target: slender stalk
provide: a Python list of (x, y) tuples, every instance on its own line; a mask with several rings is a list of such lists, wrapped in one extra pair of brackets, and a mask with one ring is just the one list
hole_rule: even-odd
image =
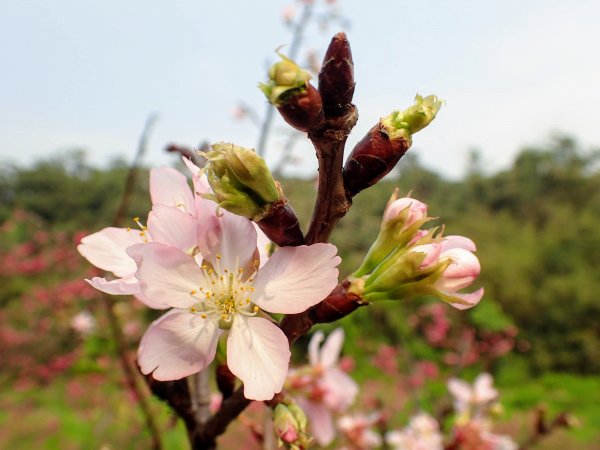
[(196, 391), (198, 408), (196, 412), (196, 421), (201, 424), (205, 424), (210, 416), (210, 397), (211, 393), (209, 384), (210, 378), (210, 372), (207, 367), (206, 369), (201, 371), (195, 376), (196, 380)]
[(262, 446), (263, 450), (274, 450), (277, 448), (275, 436), (274, 427), (272, 416), (272, 409), (268, 406), (265, 405), (263, 413), (264, 413), (263, 424), (263, 441)]

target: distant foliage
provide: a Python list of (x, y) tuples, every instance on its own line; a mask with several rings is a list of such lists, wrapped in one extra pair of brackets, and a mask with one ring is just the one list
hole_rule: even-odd
[[(476, 337), (503, 343), (514, 338), (513, 325), (520, 329), (515, 342), (517, 349), (527, 353), (526, 361), (532, 371), (555, 369), (590, 373), (600, 369), (600, 330), (597, 323), (600, 313), (598, 268), (600, 264), (600, 194), (599, 152), (586, 152), (572, 139), (559, 137), (542, 148), (525, 148), (518, 156), (509, 170), (491, 175), (483, 173), (475, 157), (469, 174), (460, 182), (449, 181), (421, 166), (414, 155), (407, 155), (400, 163), (400, 172), (355, 197), (355, 205), (331, 237), (343, 252), (343, 275), (358, 266), (366, 250), (377, 234), (381, 214), (394, 187), (399, 186), (403, 194), (410, 193), (429, 204), (430, 215), (444, 217), (447, 235), (459, 232), (469, 236), (478, 243), (478, 254), (483, 270), (481, 278), (486, 291), (486, 301), (462, 318), (472, 326)], [(92, 168), (79, 152), (39, 162), (30, 168), (6, 167), (0, 168), (0, 226), (13, 219), (17, 211), (24, 211), (38, 230), (53, 231), (97, 228), (98, 223), (109, 223), (122, 193), (126, 164), (116, 163), (104, 170)], [(14, 232), (2, 234), (3, 258), (16, 258), (18, 271), (12, 279), (9, 289), (18, 290), (9, 297), (15, 300), (32, 285), (23, 281), (41, 275), (45, 262), (29, 254), (40, 235), (17, 236)], [(370, 307), (343, 322), (349, 335), (356, 333), (369, 348), (368, 336), (378, 336), (364, 327), (387, 326), (401, 334), (401, 319), (395, 320), (387, 307), (385, 317), (372, 321), (360, 320), (363, 314), (381, 315), (382, 308)], [(304, 224), (308, 222), (315, 192), (313, 180), (284, 180), (286, 194)], [(143, 173), (132, 201), (131, 215), (135, 215), (149, 209)], [(419, 315), (424, 302), (397, 306), (398, 315)], [(426, 322), (418, 326), (427, 341)], [(11, 302), (5, 289), (4, 304)], [(493, 360), (484, 356), (487, 365)]]

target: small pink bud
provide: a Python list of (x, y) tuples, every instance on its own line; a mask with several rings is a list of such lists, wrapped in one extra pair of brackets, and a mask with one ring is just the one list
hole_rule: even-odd
[(400, 213), (408, 208), (408, 213), (404, 227), (406, 228), (418, 221), (426, 217), (427, 217), (427, 205), (415, 199), (404, 197), (406, 198), (401, 198), (394, 201), (389, 204), (384, 212), (383, 221), (386, 222), (398, 216)]

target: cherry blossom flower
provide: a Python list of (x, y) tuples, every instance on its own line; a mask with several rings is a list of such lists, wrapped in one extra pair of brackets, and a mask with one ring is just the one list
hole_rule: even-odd
[(338, 367), (340, 353), (342, 348), (344, 337), (344, 329), (338, 328), (331, 333), (319, 349), (319, 345), (324, 341), (324, 335), (320, 330), (314, 334), (309, 344), (309, 366), (290, 372), (287, 382), (292, 390), (295, 386), (299, 391), (297, 401), (307, 415), (311, 432), (318, 443), (323, 446), (327, 445), (332, 442), (335, 437), (335, 430), (333, 418), (333, 413), (343, 413), (353, 403), (358, 391), (358, 384)]
[[(266, 312), (287, 314), (301, 312), (322, 300), (337, 284), (339, 258), (335, 246), (328, 244), (280, 248), (265, 262), (261, 263), (257, 243), (258, 234), (252, 222), (223, 210), (217, 214), (215, 203), (202, 197), (210, 189), (198, 170), (188, 164), (193, 172), (196, 197), (191, 207), (189, 201), (182, 201), (177, 208), (194, 209), (198, 223), (197, 236), (189, 229), (178, 237), (184, 241), (186, 232), (195, 236), (197, 245), (184, 251), (185, 246), (152, 242), (130, 246), (127, 253), (138, 263), (135, 277), (139, 280), (142, 293), (152, 302), (163, 302), (173, 308), (152, 324), (142, 339), (138, 355), (142, 372), (160, 380), (179, 379), (204, 369), (214, 359), (219, 336), (227, 330), (227, 363), (231, 372), (244, 381), (244, 392), (247, 398), (265, 401), (281, 390), (287, 372), (290, 355), (287, 339)], [(165, 210), (165, 236), (174, 235), (170, 228), (175, 220), (169, 220)], [(176, 214), (172, 208), (168, 213)], [(263, 236), (261, 246), (265, 245)]]
[(481, 373), (475, 380), (472, 385), (462, 380), (454, 378), (449, 379), (447, 385), (449, 391), (455, 399), (455, 410), (460, 414), (464, 414), (470, 417), (473, 412), (482, 412), (482, 408), (488, 405), (498, 397), (498, 392), (493, 386), (493, 377), (488, 373)]
[(381, 438), (379, 434), (372, 429), (381, 418), (380, 413), (375, 412), (368, 415), (359, 414), (351, 415), (347, 415), (340, 418), (337, 423), (338, 427), (345, 437), (351, 444), (353, 449), (367, 450), (377, 448), (381, 445)]
[(261, 236), (261, 250), (257, 249), (257, 232), (253, 222), (225, 211), (217, 212), (216, 203), (204, 198), (210, 189), (199, 168), (184, 159), (193, 176), (194, 192), (188, 187), (186, 176), (170, 168), (154, 169), (150, 175), (150, 191), (153, 207), (148, 220), (148, 227), (141, 226), (140, 233), (115, 228), (103, 230), (83, 239), (78, 251), (96, 266), (112, 272), (117, 279), (109, 281), (97, 278), (89, 281), (93, 285), (111, 293), (136, 295), (151, 308), (171, 310), (151, 324), (142, 339), (137, 357), (142, 371), (161, 381), (179, 379), (205, 369), (214, 358), (220, 334), (227, 330), (227, 362), (230, 370), (244, 382), (244, 392), (247, 398), (265, 401), (281, 390), (287, 372), (290, 355), (288, 341), (268, 313), (299, 313), (321, 301), (337, 284), (339, 259), (336, 247), (330, 244), (280, 248), (265, 262), (259, 259), (267, 254), (265, 238)]
[(428, 414), (424, 412), (420, 413), (412, 417), (407, 427), (402, 430), (387, 432), (385, 438), (387, 443), (393, 450), (443, 450), (442, 434), (440, 432), (439, 426), (436, 420)]
[(85, 310), (79, 312), (72, 318), (70, 323), (72, 328), (76, 331), (80, 333), (81, 335), (86, 336), (90, 334), (95, 330), (96, 326), (96, 321), (92, 314), (89, 311)]

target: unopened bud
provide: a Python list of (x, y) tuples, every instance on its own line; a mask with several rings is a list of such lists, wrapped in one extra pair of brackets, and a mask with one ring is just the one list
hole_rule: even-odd
[(353, 196), (359, 192), (376, 183), (393, 169), (400, 159), (412, 145), (412, 135), (427, 126), (435, 117), (441, 106), (442, 102), (432, 95), (424, 97), (416, 95), (415, 104), (403, 111), (395, 111), (388, 116), (381, 119), (353, 149), (344, 166), (344, 178), (347, 191)]
[(395, 248), (405, 246), (414, 241), (416, 242), (422, 235), (419, 234), (419, 230), (422, 225), (431, 219), (427, 215), (427, 205), (418, 200), (406, 197), (402, 198), (398, 198), (398, 189), (392, 195), (385, 210), (382, 221), (379, 234), (369, 250), (359, 269), (355, 272), (354, 276), (361, 276), (371, 271), (391, 253)]
[(213, 145), (204, 155), (207, 159), (206, 170), (207, 178), (213, 190), (214, 194), (205, 195), (217, 203), (224, 209), (236, 214), (255, 220), (262, 218), (268, 210), (269, 206), (279, 200), (279, 192), (275, 182), (264, 160), (252, 150), (226, 143), (219, 143)]
[(321, 70), (319, 74), (319, 91), (323, 100), (323, 106), (325, 113), (328, 117), (333, 116), (338, 116), (344, 113), (347, 107), (351, 103), (353, 96), (355, 87), (354, 74), (354, 67), (350, 45), (344, 32), (340, 32), (334, 36), (324, 56)]
[(273, 414), (274, 426), (275, 432), (279, 439), (280, 445), (284, 445), (288, 448), (295, 450), (302, 450), (307, 448), (310, 440), (307, 434), (307, 419), (303, 410), (295, 403), (284, 404), (280, 402), (275, 408)]
[(280, 53), (281, 61), (276, 63), (269, 69), (269, 81), (265, 83), (260, 83), (259, 86), (267, 98), (279, 111), (286, 122), (300, 131), (307, 131), (321, 123), (323, 119), (323, 109), (321, 95), (309, 82), (312, 77), (309, 72), (301, 68), (293, 61)]

